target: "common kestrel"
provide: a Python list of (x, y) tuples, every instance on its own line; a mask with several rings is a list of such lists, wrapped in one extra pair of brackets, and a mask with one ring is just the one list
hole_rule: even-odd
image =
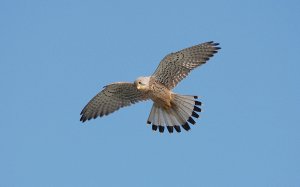
[(197, 118), (200, 116), (196, 112), (201, 112), (201, 103), (196, 96), (175, 94), (172, 90), (182, 79), (186, 77), (191, 70), (205, 63), (220, 49), (219, 44), (211, 41), (184, 49), (174, 53), (169, 54), (163, 58), (153, 75), (146, 77), (140, 77), (135, 80), (134, 83), (126, 82), (118, 82), (107, 85), (106, 87), (93, 98), (88, 103), (81, 112), (81, 116), (80, 121), (84, 122), (93, 118), (101, 117), (109, 114), (123, 107), (142, 101), (150, 99), (154, 102), (146, 124), (152, 124), (152, 130), (163, 133), (166, 126), (169, 133), (173, 133), (174, 128), (177, 132), (181, 132), (180, 126), (187, 131), (189, 131), (190, 127), (189, 123), (194, 125), (195, 121), (192, 117)]

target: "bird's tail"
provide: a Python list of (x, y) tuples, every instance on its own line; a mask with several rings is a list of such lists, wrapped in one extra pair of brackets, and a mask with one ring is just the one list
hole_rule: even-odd
[(176, 94), (172, 94), (171, 108), (166, 109), (166, 108), (161, 107), (154, 103), (151, 110), (147, 123), (152, 125), (152, 130), (157, 131), (157, 129), (162, 133), (164, 132), (165, 126), (166, 126), (169, 133), (173, 133), (174, 128), (177, 132), (181, 132), (181, 130), (180, 126), (187, 131), (191, 130), (190, 129), (189, 123), (194, 125), (195, 123), (194, 119), (191, 117), (198, 118), (199, 118), (199, 114), (196, 113), (201, 111), (202, 110), (198, 107), (201, 106), (201, 102), (196, 100), (199, 98), (196, 96), (182, 95)]

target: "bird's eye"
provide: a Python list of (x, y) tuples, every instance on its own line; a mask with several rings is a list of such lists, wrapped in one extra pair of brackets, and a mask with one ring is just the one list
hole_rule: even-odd
[(139, 80), (138, 84), (142, 84)]

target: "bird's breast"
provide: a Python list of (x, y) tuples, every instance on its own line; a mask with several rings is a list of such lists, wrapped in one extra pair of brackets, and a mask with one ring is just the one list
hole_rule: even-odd
[(152, 83), (154, 84), (150, 85), (150, 97), (153, 101), (153, 102), (162, 107), (167, 109), (171, 107), (171, 91), (168, 89), (163, 85), (159, 83)]

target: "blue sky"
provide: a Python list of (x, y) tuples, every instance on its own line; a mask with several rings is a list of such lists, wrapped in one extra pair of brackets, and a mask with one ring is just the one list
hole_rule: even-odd
[[(300, 120), (299, 116), (300, 94), (299, 56), (300, 30), (300, 1), (264, 1), (256, 0), (244, 2), (235, 0), (213, 1), (88, 1), (71, 0), (35, 1), (18, 1), (0, 0), (0, 83), (1, 87), (0, 126), (0, 187), (29, 187), (132, 186), (175, 186), (300, 186)], [(81, 110), (90, 99), (107, 84), (117, 81), (134, 81), (136, 77), (143, 75), (151, 75), (162, 58), (168, 53), (203, 42), (212, 40), (219, 42), (222, 48), (220, 52), (206, 64), (192, 72), (189, 77), (180, 83), (175, 92), (186, 94), (200, 95), (204, 104), (202, 115), (190, 132), (170, 135), (155, 133), (145, 124), (152, 105), (150, 101), (132, 106), (100, 119), (93, 120), (83, 125), (79, 120)]]

